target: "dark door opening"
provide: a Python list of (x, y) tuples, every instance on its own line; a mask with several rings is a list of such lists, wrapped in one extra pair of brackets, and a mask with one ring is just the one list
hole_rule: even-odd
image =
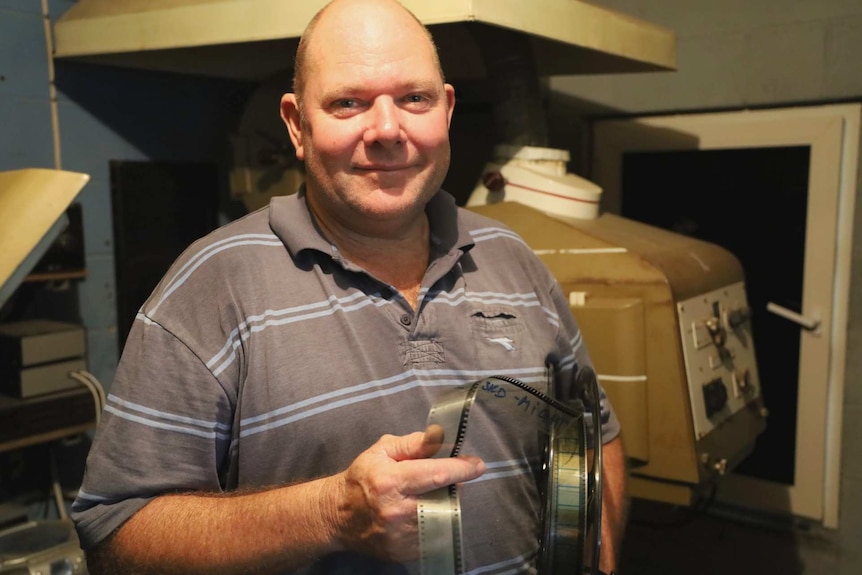
[(802, 309), (802, 295), (810, 156), (810, 146), (777, 147), (638, 152), (625, 153), (623, 157), (622, 210), (623, 216), (704, 240), (725, 247), (739, 259), (745, 272), (747, 297), (752, 311), (753, 336), (763, 397), (770, 414), (766, 430), (758, 439), (754, 451), (734, 472), (789, 485), (794, 484), (800, 343), (799, 328), (765, 310), (769, 301), (793, 310)]
[(119, 345), (122, 350), (137, 312), (175, 259), (195, 240), (217, 227), (218, 187), (218, 172), (215, 164), (201, 163), (166, 163), (123, 161), (111, 161), (110, 168), (114, 238), (118, 334)]

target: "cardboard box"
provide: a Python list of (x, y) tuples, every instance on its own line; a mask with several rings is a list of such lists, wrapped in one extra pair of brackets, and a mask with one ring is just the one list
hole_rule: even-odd
[(86, 370), (87, 364), (84, 358), (75, 359), (38, 365), (20, 369), (11, 368), (0, 371), (0, 392), (19, 398), (27, 398), (78, 387), (82, 384), (68, 375), (73, 371)]
[(75, 324), (48, 320), (28, 320), (12, 323), (0, 324), (0, 369), (15, 368), (24, 368), (50, 362), (83, 357), (86, 352), (86, 335), (83, 326)]

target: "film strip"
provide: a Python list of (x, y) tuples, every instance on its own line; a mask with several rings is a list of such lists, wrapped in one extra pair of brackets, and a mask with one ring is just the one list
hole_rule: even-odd
[[(438, 424), (444, 429), (444, 443), (435, 458), (460, 455), (472, 409), (481, 408), (480, 398), (513, 396), (525, 392), (540, 402), (536, 417), (531, 419), (535, 428), (547, 435), (543, 466), (543, 485), (539, 485), (543, 501), (543, 529), (539, 561), (539, 573), (546, 575), (557, 573), (598, 573), (601, 539), (601, 440), (594, 441), (591, 470), (587, 468), (587, 451), (584, 409), (564, 404), (513, 378), (496, 376), (447, 390), (433, 405), (428, 416), (428, 425)], [(460, 499), (458, 485), (451, 485), (422, 495), (417, 508), (420, 544), (420, 563), (422, 575), (463, 575), (464, 570)], [(593, 407), (593, 438), (600, 438), (600, 409), (598, 384), (593, 369), (586, 367), (579, 370), (576, 383)]]

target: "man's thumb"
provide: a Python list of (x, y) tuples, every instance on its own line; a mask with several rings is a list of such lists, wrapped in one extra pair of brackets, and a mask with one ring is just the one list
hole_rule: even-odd
[(428, 426), (424, 432), (418, 432), (405, 436), (399, 437), (397, 443), (393, 445), (394, 449), (387, 449), (391, 458), (397, 461), (430, 458), (439, 452), (443, 444), (444, 438), (444, 429), (436, 423)]
[[(431, 424), (426, 429), (424, 433), (420, 449), (422, 458), (427, 458), (435, 456), (440, 450), (443, 445), (445, 437), (444, 429), (439, 424)], [(440, 456), (445, 456), (446, 454), (441, 453)]]

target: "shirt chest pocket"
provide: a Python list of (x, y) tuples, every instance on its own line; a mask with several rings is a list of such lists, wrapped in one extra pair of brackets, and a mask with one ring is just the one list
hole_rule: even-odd
[(518, 310), (510, 306), (501, 305), (472, 306), (469, 313), (469, 321), (478, 360), (504, 355), (513, 359), (521, 354), (527, 332), (526, 325)]
[(503, 305), (487, 305), (483, 306), (472, 306), (469, 312), (469, 318), (471, 330), (476, 337), (492, 337), (502, 335), (515, 335), (525, 331), (526, 327), (524, 322), (514, 307)]

